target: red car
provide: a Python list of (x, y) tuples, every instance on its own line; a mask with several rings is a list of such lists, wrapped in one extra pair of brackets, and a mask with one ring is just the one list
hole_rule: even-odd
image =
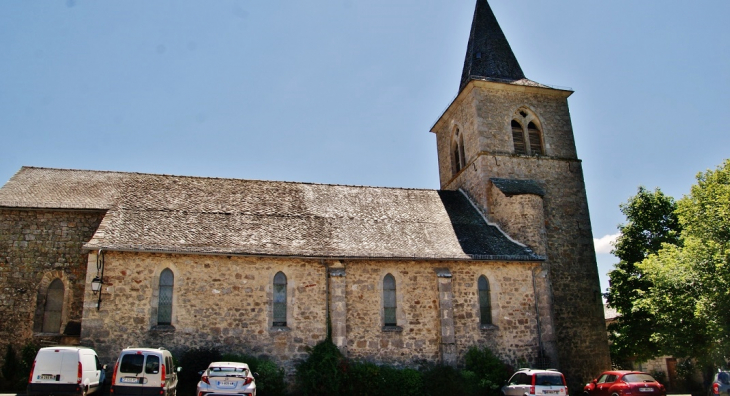
[(643, 372), (631, 371), (608, 371), (603, 373), (584, 387), (584, 396), (640, 396), (644, 395), (649, 396), (666, 396), (666, 391), (665, 387), (648, 374)]

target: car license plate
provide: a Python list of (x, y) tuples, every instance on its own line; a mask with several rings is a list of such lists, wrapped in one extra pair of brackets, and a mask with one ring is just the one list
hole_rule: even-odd
[(120, 382), (125, 383), (139, 383), (139, 379), (136, 377), (122, 377), (120, 380)]
[(44, 380), (51, 380), (55, 379), (55, 376), (51, 374), (41, 374), (39, 379)]
[(655, 390), (652, 388), (639, 388), (639, 391), (642, 392), (652, 392)]
[(219, 381), (218, 384), (219, 386), (224, 387), (234, 387), (236, 383), (232, 381)]
[(558, 394), (561, 392), (558, 390), (543, 390), (543, 394)]

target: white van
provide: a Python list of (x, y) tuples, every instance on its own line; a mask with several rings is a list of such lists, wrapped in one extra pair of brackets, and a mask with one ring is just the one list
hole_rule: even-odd
[(101, 365), (95, 351), (89, 348), (72, 346), (42, 347), (38, 352), (32, 366), (27, 387), (27, 395), (78, 395), (83, 396), (95, 392), (103, 387), (106, 367)]
[(121, 353), (114, 367), (110, 391), (112, 396), (143, 395), (148, 395), (175, 396), (178, 381), (177, 374), (182, 368), (174, 368), (173, 358), (170, 352), (163, 348), (125, 348)]

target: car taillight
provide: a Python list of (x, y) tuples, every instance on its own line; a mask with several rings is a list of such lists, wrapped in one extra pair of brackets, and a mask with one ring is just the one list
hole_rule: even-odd
[[(117, 370), (119, 366), (119, 362), (118, 360), (115, 364), (113, 373), (111, 382), (112, 386), (116, 383)], [(113, 387), (112, 390), (113, 392)]]
[(28, 381), (30, 383), (32, 382), (34, 369), (36, 363), (35, 359), (34, 361), (31, 368)]
[(532, 395), (536, 394), (536, 390), (534, 385), (530, 387), (530, 394)]
[(205, 382), (205, 383), (210, 385), (209, 379), (207, 375), (203, 375), (201, 379), (201, 381)]
[(248, 377), (244, 379), (244, 381), (243, 385), (247, 385), (253, 382), (254, 379), (252, 377)]
[(713, 383), (712, 390), (713, 394), (718, 395), (719, 395), (719, 383)]
[(161, 367), (161, 381), (163, 381), (163, 383), (166, 379), (166, 369), (164, 364), (162, 364)]
[(79, 362), (78, 363), (77, 380), (77, 384), (81, 384), (82, 378), (82, 364), (83, 363)]

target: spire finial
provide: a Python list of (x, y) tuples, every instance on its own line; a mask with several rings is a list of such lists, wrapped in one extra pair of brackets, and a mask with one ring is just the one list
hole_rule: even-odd
[(469, 81), (480, 78), (506, 80), (512, 81), (524, 79), (524, 74), (489, 5), (487, 0), (477, 0), (460, 86), (459, 92), (466, 86)]

